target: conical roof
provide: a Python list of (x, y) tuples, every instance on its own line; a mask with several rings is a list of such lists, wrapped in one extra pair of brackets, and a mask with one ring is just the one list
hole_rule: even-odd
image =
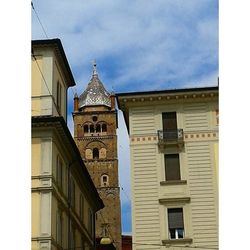
[(85, 91), (80, 95), (79, 100), (79, 108), (81, 108), (85, 106), (89, 106), (104, 105), (110, 107), (111, 107), (111, 103), (110, 96), (109, 92), (107, 92), (99, 78), (96, 70), (96, 65), (94, 62), (93, 69), (93, 74), (91, 79)]

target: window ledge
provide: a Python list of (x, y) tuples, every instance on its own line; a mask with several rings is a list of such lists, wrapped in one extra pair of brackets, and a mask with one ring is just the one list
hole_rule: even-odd
[(163, 186), (168, 185), (180, 185), (187, 184), (187, 181), (185, 180), (172, 180), (170, 181), (162, 181), (161, 180), (160, 185), (165, 185)]
[(172, 239), (162, 240), (162, 243), (167, 245), (170, 244), (168, 245), (177, 244), (191, 244), (193, 240), (191, 239), (193, 238), (185, 238), (181, 239)]

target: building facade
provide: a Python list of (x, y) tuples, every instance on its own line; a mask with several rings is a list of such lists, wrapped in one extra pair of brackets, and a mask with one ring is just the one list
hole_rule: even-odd
[(96, 211), (100, 210), (104, 205), (98, 194), (89, 174), (82, 160), (77, 147), (71, 135), (66, 123), (67, 113), (67, 88), (75, 85), (74, 80), (61, 43), (59, 39), (51, 39), (47, 40), (38, 40), (32, 41), (32, 100), (31, 104), (32, 108), (32, 167), (31, 179), (32, 229), (31, 235), (32, 245), (32, 249), (54, 250), (69, 249), (80, 249), (95, 250), (95, 221), (94, 219)]
[(77, 94), (74, 99), (74, 110), (73, 114), (74, 126), (74, 138), (81, 154), (83, 160), (97, 189), (97, 190), (105, 205), (105, 207), (96, 214), (96, 234), (97, 238), (105, 237), (109, 237), (117, 250), (121, 250), (121, 219), (120, 196), (118, 173), (117, 142), (117, 136), (116, 132), (117, 126), (117, 111), (115, 107), (115, 98), (114, 94), (109, 94), (106, 90), (99, 78), (96, 68), (96, 64), (94, 64), (92, 77), (85, 90), (78, 98)]
[(143, 92), (117, 94), (118, 107), (122, 110), (128, 130), (130, 141), (131, 167), (132, 201), (132, 224), (133, 250), (146, 249), (158, 250), (167, 248), (177, 250), (186, 247), (194, 247), (201, 250), (205, 248), (218, 249), (218, 114), (218, 87), (209, 87), (205, 88), (179, 89), (174, 90)]

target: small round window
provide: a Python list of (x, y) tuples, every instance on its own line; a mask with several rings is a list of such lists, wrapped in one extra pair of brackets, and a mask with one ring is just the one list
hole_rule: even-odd
[(98, 116), (93, 116), (92, 119), (95, 123), (96, 122), (98, 118), (96, 117)]

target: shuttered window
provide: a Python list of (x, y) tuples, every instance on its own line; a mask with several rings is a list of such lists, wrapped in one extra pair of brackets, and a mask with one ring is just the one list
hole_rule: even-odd
[(164, 112), (166, 113), (162, 113), (162, 117), (163, 133), (163, 138), (169, 140), (173, 140), (178, 138), (177, 133), (177, 125), (176, 112)]
[(79, 208), (80, 218), (83, 222), (84, 220), (84, 199), (82, 194), (80, 194), (80, 200), (79, 205), (80, 207)]
[(61, 85), (59, 81), (57, 81), (57, 88), (56, 99), (56, 103), (60, 114), (61, 108), (61, 99), (62, 99), (61, 95), (62, 89)]
[(180, 180), (181, 178), (180, 173), (180, 169), (179, 154), (168, 154), (166, 155), (165, 156), (165, 172), (166, 180)]
[(177, 239), (184, 238), (184, 231), (183, 214), (183, 209), (181, 208), (169, 208), (168, 211), (168, 221), (169, 235), (170, 239)]
[(61, 158), (58, 156), (57, 157), (57, 167), (56, 171), (57, 171), (56, 175), (57, 173), (56, 177), (57, 183), (60, 188), (62, 188), (63, 180), (63, 166)]
[(63, 233), (62, 224), (63, 224), (62, 219), (62, 211), (60, 210), (57, 211), (56, 224), (56, 236), (57, 242), (61, 247), (62, 245), (62, 231)]
[(69, 192), (70, 196), (70, 203), (72, 207), (75, 207), (75, 184), (73, 179), (71, 176), (70, 181), (70, 194)]

